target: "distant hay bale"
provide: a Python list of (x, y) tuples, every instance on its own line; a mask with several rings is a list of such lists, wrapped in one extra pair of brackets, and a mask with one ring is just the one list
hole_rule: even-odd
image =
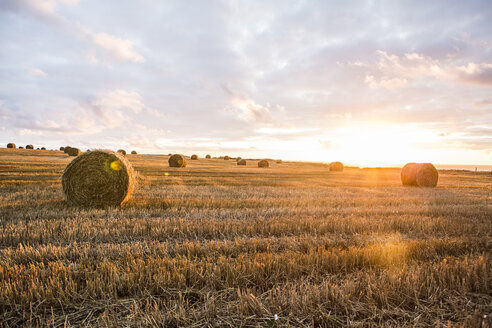
[(103, 206), (117, 206), (126, 202), (131, 195), (135, 184), (135, 175), (132, 166), (123, 155), (107, 150), (94, 150), (79, 156), (70, 162), (65, 169), (62, 178), (63, 191), (68, 202), (73, 205), (102, 207)]
[(228, 160), (231, 158), (228, 156), (224, 156), (223, 158), (224, 160)]
[(198, 158), (199, 157), (195, 154), (193, 154), (190, 159), (193, 160), (197, 160)]
[(170, 154), (169, 152), (168, 156), (172, 156), (171, 152)]
[(132, 153), (131, 154), (135, 155), (138, 153), (134, 150), (130, 152)]
[(80, 149), (71, 147), (70, 148), (67, 154), (70, 156), (79, 156), (81, 153)]
[(25, 149), (23, 148), (25, 147), (22, 146), (18, 147), (18, 149)]
[(211, 159), (211, 155), (208, 154), (204, 157), (207, 159)]
[(127, 154), (125, 150), (124, 149), (120, 149), (116, 152), (123, 154), (121, 155), (126, 155)]
[(41, 147), (41, 150), (46, 150), (46, 148), (45, 147)]
[(408, 163), (402, 168), (401, 173), (401, 180), (403, 185), (425, 187), (435, 187), (437, 184), (439, 175), (437, 170), (432, 163)]
[(337, 161), (338, 162), (334, 162), (330, 163), (329, 167), (329, 171), (334, 171), (339, 172), (343, 171), (343, 164), (341, 162)]
[(237, 164), (238, 165), (246, 165), (246, 160), (244, 159), (242, 159), (238, 161)]
[(69, 146), (65, 146), (64, 149), (64, 153), (67, 153), (68, 154), (70, 150), (71, 147)]
[(185, 156), (179, 154), (175, 154), (171, 156), (168, 161), (170, 167), (178, 167), (178, 168), (187, 166), (187, 161), (185, 157)]
[(241, 157), (237, 157), (236, 160), (236, 162), (238, 162), (243, 159)]
[(266, 160), (260, 160), (258, 163), (258, 167), (263, 168), (268, 168), (269, 166), (269, 162)]
[(416, 163), (408, 163), (402, 168), (401, 173), (401, 180), (403, 185), (413, 186), (417, 186), (416, 179), (416, 175), (418, 168), (418, 164)]
[(29, 149), (34, 149), (33, 145), (26, 145), (26, 147), (24, 148)]
[(7, 148), (14, 149), (16, 148), (16, 145), (13, 143), (8, 143), (7, 146)]
[(59, 148), (60, 151), (64, 151), (65, 147), (64, 148), (63, 146)]

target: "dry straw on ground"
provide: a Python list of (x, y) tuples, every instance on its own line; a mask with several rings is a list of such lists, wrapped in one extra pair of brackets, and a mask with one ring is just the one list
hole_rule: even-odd
[(134, 150), (130, 152), (132, 153), (131, 154), (135, 155), (138, 153)]
[(26, 147), (24, 148), (29, 149), (34, 149), (33, 145), (26, 145)]
[(120, 149), (116, 152), (123, 154), (121, 155), (126, 155), (127, 154), (125, 150), (124, 149)]
[(80, 149), (76, 148), (70, 147), (69, 151), (66, 153), (70, 156), (79, 156), (81, 153)]
[(210, 159), (211, 157), (212, 156), (208, 154), (204, 157), (207, 159)]
[(246, 160), (244, 159), (242, 159), (238, 161), (237, 164), (238, 165), (246, 165)]
[(15, 149), (16, 147), (17, 146), (13, 143), (8, 143), (7, 146), (7, 148)]
[(268, 168), (269, 166), (269, 162), (266, 160), (260, 160), (258, 163), (258, 167), (263, 168)]
[(186, 157), (180, 154), (175, 154), (171, 156), (168, 161), (170, 167), (185, 167), (187, 166), (187, 162)]
[(100, 206), (117, 206), (127, 201), (131, 195), (135, 184), (135, 177), (133, 169), (131, 165), (123, 155), (107, 150), (95, 150), (77, 157), (67, 165), (62, 177), (62, 181), (63, 191), (68, 202), (73, 205), (102, 207)]
[(198, 158), (199, 157), (195, 154), (193, 154), (190, 159), (193, 160), (197, 160)]
[(330, 163), (329, 170), (331, 171), (335, 171), (339, 172), (343, 171), (343, 164), (341, 162), (337, 161), (338, 162), (334, 162)]
[(401, 180), (403, 185), (425, 187), (435, 187), (437, 184), (439, 175), (437, 170), (432, 163), (408, 163), (402, 168), (401, 173)]

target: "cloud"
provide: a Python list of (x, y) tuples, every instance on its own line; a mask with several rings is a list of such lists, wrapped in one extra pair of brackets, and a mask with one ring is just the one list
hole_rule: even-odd
[(136, 52), (133, 48), (134, 45), (132, 41), (124, 39), (122, 39), (106, 33), (90, 33), (93, 43), (106, 51), (118, 60), (123, 61), (131, 61), (141, 63), (145, 62), (145, 58), (140, 54)]
[(266, 107), (260, 105), (256, 103), (250, 98), (246, 96), (234, 92), (227, 87), (223, 86), (224, 91), (226, 92), (232, 105), (239, 110), (239, 116), (242, 120), (254, 122), (267, 122), (271, 121), (270, 110)]
[(443, 61), (416, 53), (407, 53), (401, 56), (390, 54), (381, 50), (376, 51), (380, 59), (374, 64), (363, 63), (358, 61), (349, 64), (355, 67), (361, 67), (372, 72), (366, 73), (364, 82), (372, 88), (397, 88), (405, 86), (411, 81), (427, 78), (438, 79), (448, 81), (481, 85), (492, 85), (492, 64), (470, 62), (466, 65), (461, 65), (451, 60)]
[(407, 80), (406, 79), (394, 78), (389, 79), (385, 80), (386, 79), (381, 79), (378, 81), (375, 80), (374, 76), (370, 75), (366, 75), (365, 79), (365, 83), (369, 85), (372, 88), (384, 88), (389, 89), (398, 88), (406, 85), (407, 84)]
[(28, 71), (31, 75), (36, 76), (46, 76), (46, 73), (42, 70), (38, 68), (28, 68)]
[(91, 108), (96, 115), (104, 124), (107, 128), (112, 128), (120, 126), (125, 122), (130, 122), (131, 118), (127, 114), (128, 110), (136, 114), (140, 113), (145, 107), (141, 97), (138, 93), (124, 90), (112, 90), (99, 95), (96, 99), (91, 102)]
[(492, 85), (492, 64), (483, 63), (477, 64), (472, 62), (467, 64), (466, 66), (460, 66), (456, 67), (455, 72), (455, 77), (458, 81), (475, 84), (482, 85)]

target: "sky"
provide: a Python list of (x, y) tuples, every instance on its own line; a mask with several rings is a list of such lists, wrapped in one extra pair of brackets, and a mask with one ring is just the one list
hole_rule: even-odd
[(136, 150), (140, 153), (163, 153), (204, 154), (326, 162), (336, 161), (359, 166), (400, 166), (408, 162), (431, 162), (441, 164), (492, 165), (492, 1), (283, 1), (269, 1), (47, 0), (0, 0), (0, 142), (51, 148), (68, 145), (86, 149), (98, 148)]

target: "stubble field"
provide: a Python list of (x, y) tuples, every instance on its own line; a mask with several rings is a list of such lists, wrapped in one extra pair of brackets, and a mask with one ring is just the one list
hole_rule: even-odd
[(120, 208), (92, 209), (67, 206), (61, 190), (60, 176), (72, 157), (57, 151), (0, 149), (0, 326), (111, 327), (133, 326), (178, 327), (344, 327), (421, 327), (486, 327), (491, 325), (492, 305), (492, 174), (487, 172), (440, 171), (438, 188), (401, 187), (399, 169), (347, 169), (343, 172), (329, 172), (326, 165), (307, 163), (272, 163), (269, 169), (256, 168), (256, 161), (249, 161), (246, 167), (237, 166), (235, 161), (217, 159), (190, 161), (187, 168), (168, 168), (168, 156), (126, 155), (138, 173), (138, 186), (130, 201)]

